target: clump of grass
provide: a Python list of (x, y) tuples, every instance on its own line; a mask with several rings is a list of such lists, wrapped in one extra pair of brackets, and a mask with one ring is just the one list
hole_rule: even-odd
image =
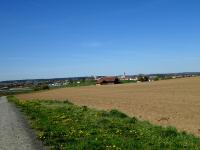
[(134, 117), (130, 118), (128, 118), (127, 122), (129, 123), (133, 123), (133, 124), (137, 123), (138, 119)]
[(63, 100), (63, 103), (72, 105), (74, 104), (69, 101), (70, 100), (65, 100), (64, 102)]
[(125, 118), (129, 117), (125, 114), (115, 109), (114, 109), (110, 111), (110, 115), (114, 117)]
[(153, 149), (157, 150), (164, 149), (169, 149), (200, 150), (200, 139), (192, 135), (188, 134), (184, 132), (179, 132), (174, 128), (170, 127), (166, 128), (158, 126), (155, 126), (147, 122), (137, 120), (137, 118), (131, 118), (127, 116), (127, 115), (116, 110), (113, 110), (109, 112), (103, 111), (97, 111), (84, 106), (80, 107), (67, 102), (53, 101), (41, 101), (37, 100), (31, 101), (23, 101), (19, 100), (14, 97), (8, 97), (10, 101), (14, 102), (18, 106), (28, 115), (31, 122), (31, 126), (36, 129), (38, 138), (47, 146), (51, 149), (56, 150), (68, 149), (87, 150), (93, 150), (91, 149), (100, 150), (128, 150), (132, 149), (136, 150), (147, 149)]
[(161, 136), (166, 137), (176, 137), (178, 134), (177, 129), (172, 127), (167, 127), (166, 129), (161, 132)]
[(83, 111), (87, 111), (88, 109), (88, 107), (86, 106), (82, 106), (83, 110)]

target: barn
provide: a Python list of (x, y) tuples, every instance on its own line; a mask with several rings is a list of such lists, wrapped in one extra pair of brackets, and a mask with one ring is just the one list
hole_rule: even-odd
[(99, 79), (98, 79), (96, 83), (97, 85), (101, 85), (112, 84), (119, 84), (120, 82), (118, 78), (116, 77), (103, 77)]

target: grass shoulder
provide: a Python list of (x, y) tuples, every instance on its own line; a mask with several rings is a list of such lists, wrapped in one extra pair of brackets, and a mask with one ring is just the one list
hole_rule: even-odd
[(116, 110), (111, 110), (110, 112), (104, 111), (99, 111), (89, 108), (85, 106), (80, 107), (75, 105), (68, 101), (60, 101), (44, 100), (46, 101), (39, 100), (25, 101), (19, 100), (12, 96), (8, 96), (9, 101), (14, 102), (28, 117), (30, 119), (31, 125), (35, 130), (36, 128), (38, 138), (50, 149), (55, 149), (59, 150), (64, 149), (74, 149), (81, 150), (85, 149), (90, 150), (94, 149), (101, 150), (105, 149), (109, 150), (113, 149), (118, 150), (135, 149), (133, 150), (150, 149), (189, 149), (196, 150), (200, 149), (200, 139), (192, 135), (188, 134), (184, 132), (178, 132), (175, 128), (171, 127), (163, 128), (165, 127), (156, 126), (144, 121), (140, 121), (136, 118), (132, 118), (123, 113)]

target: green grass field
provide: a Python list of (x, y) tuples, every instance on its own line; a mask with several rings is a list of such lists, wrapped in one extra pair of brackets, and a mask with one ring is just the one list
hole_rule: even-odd
[(43, 101), (39, 100), (25, 101), (21, 101), (15, 98), (16, 97), (8, 96), (9, 101), (13, 102), (27, 115), (31, 125), (37, 132), (38, 137), (48, 148), (56, 150), (68, 149), (87, 150), (105, 150), (103, 149), (112, 150), (147, 150), (151, 149), (156, 150), (166, 150), (170, 149), (177, 150), (183, 149), (184, 150), (195, 150), (200, 149), (200, 139), (192, 135), (188, 134), (184, 132), (179, 132), (174, 128), (170, 127), (166, 128), (158, 126), (153, 125), (147, 122), (137, 120), (136, 118), (132, 118), (116, 110), (113, 110), (109, 112), (90, 109), (85, 106), (81, 107), (73, 104), (68, 101), (61, 102), (59, 101)]

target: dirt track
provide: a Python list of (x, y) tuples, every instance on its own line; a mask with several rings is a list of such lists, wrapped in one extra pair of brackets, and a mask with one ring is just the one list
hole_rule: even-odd
[(160, 81), (149, 83), (126, 84), (120, 85), (94, 86), (84, 87), (69, 88), (53, 90), (49, 91), (30, 94), (25, 94), (17, 96), (22, 99), (52, 99), (63, 100), (68, 99), (74, 103), (80, 105), (86, 105), (90, 107), (95, 108), (107, 110), (115, 108), (120, 110), (130, 115), (131, 116), (135, 116), (139, 118), (144, 120), (148, 120), (154, 124), (165, 125), (169, 125), (176, 126), (178, 129), (185, 130), (200, 136), (200, 77), (193, 77), (195, 78), (174, 79), (172, 80)]

